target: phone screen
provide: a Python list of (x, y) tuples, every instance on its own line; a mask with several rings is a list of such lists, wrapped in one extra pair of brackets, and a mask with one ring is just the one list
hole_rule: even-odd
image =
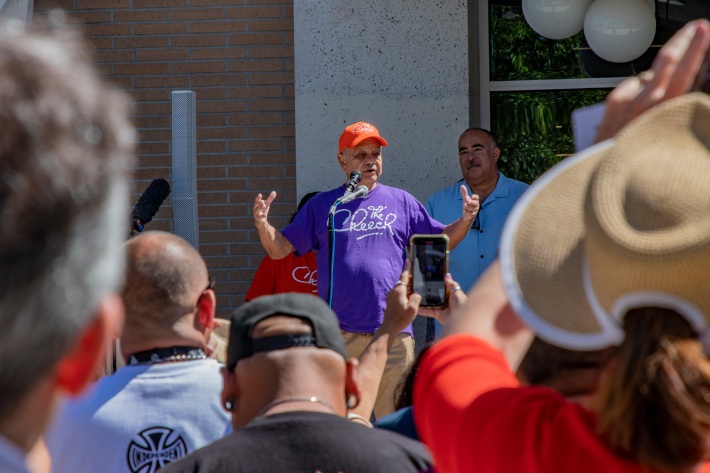
[(412, 290), (418, 293), (422, 296), (421, 306), (428, 307), (445, 307), (447, 303), (447, 296), (444, 277), (448, 270), (448, 239), (444, 237), (430, 236), (413, 236), (412, 242), (411, 256), (412, 260)]

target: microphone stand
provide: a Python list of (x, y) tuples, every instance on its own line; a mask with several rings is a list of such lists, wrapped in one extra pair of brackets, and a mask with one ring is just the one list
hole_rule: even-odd
[(336, 199), (329, 211), (327, 224), (328, 230), (329, 259), (328, 268), (328, 289), (329, 293), (328, 298), (328, 305), (332, 310), (333, 288), (334, 252), (335, 242), (334, 216), (336, 208), (340, 203), (340, 199)]
[[(329, 290), (328, 301), (328, 305), (332, 310), (333, 290), (333, 284), (335, 237), (334, 220), (334, 216), (337, 206), (341, 204), (344, 197), (351, 196), (355, 191), (355, 186), (362, 180), (362, 174), (358, 171), (353, 171), (350, 175), (350, 179), (346, 184), (346, 191), (342, 197), (335, 200), (329, 211), (327, 224), (328, 230), (329, 261), (328, 268), (328, 286)], [(365, 193), (362, 195), (367, 195), (367, 190), (365, 187)]]
[(350, 190), (349, 184), (343, 196), (335, 200), (329, 211), (327, 224), (328, 230), (329, 259), (328, 284), (329, 291), (328, 302), (330, 308), (332, 308), (333, 290), (334, 255), (335, 243), (334, 215), (337, 206), (343, 203), (346, 198), (351, 197), (346, 203), (358, 197), (364, 197), (369, 192), (365, 186), (361, 186), (356, 190)]

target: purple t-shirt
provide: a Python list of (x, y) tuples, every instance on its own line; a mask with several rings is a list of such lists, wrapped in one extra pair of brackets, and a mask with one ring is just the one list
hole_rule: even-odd
[[(430, 217), (421, 203), (405, 191), (378, 183), (367, 196), (337, 207), (334, 226), (336, 230), (333, 279), (333, 310), (339, 316), (341, 330), (354, 333), (373, 333), (381, 324), (386, 303), (386, 295), (400, 277), (406, 257), (405, 249), (409, 244), (409, 238), (414, 234), (441, 234), (445, 226)], [(283, 230), (283, 234), (300, 255), (313, 250), (317, 251), (318, 283), (318, 293), (324, 300), (328, 301), (328, 213), (333, 202), (344, 193), (345, 187), (341, 186), (333, 190), (315, 195), (299, 212), (294, 221)], [(411, 325), (406, 331), (411, 333)]]

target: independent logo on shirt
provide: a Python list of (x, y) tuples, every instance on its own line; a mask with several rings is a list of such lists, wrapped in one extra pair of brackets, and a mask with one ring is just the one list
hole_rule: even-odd
[(187, 448), (186, 443), (183, 438), (172, 429), (158, 426), (146, 429), (141, 432), (130, 442), (127, 453), (127, 461), (131, 473), (155, 473), (156, 471), (169, 463), (176, 461), (187, 454)]

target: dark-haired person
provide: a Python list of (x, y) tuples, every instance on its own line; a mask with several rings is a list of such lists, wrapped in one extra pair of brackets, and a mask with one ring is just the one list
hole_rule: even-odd
[[(469, 128), (462, 133), (458, 141), (458, 155), (462, 178), (458, 182), (435, 193), (426, 202), (426, 209), (432, 217), (443, 223), (454, 222), (458, 217), (455, 211), (460, 207), (462, 198), (459, 188), (463, 185), (467, 186), (470, 193), (479, 196), (480, 208), (473, 223), (458, 246), (450, 251), (449, 270), (464, 291), (468, 291), (482, 273), (498, 257), (498, 246), (505, 222), (511, 210), (529, 185), (506, 176), (498, 170), (498, 161), (501, 152), (496, 139), (490, 131), (480, 128)], [(435, 323), (435, 334), (441, 334), (442, 330), (441, 324)]]

